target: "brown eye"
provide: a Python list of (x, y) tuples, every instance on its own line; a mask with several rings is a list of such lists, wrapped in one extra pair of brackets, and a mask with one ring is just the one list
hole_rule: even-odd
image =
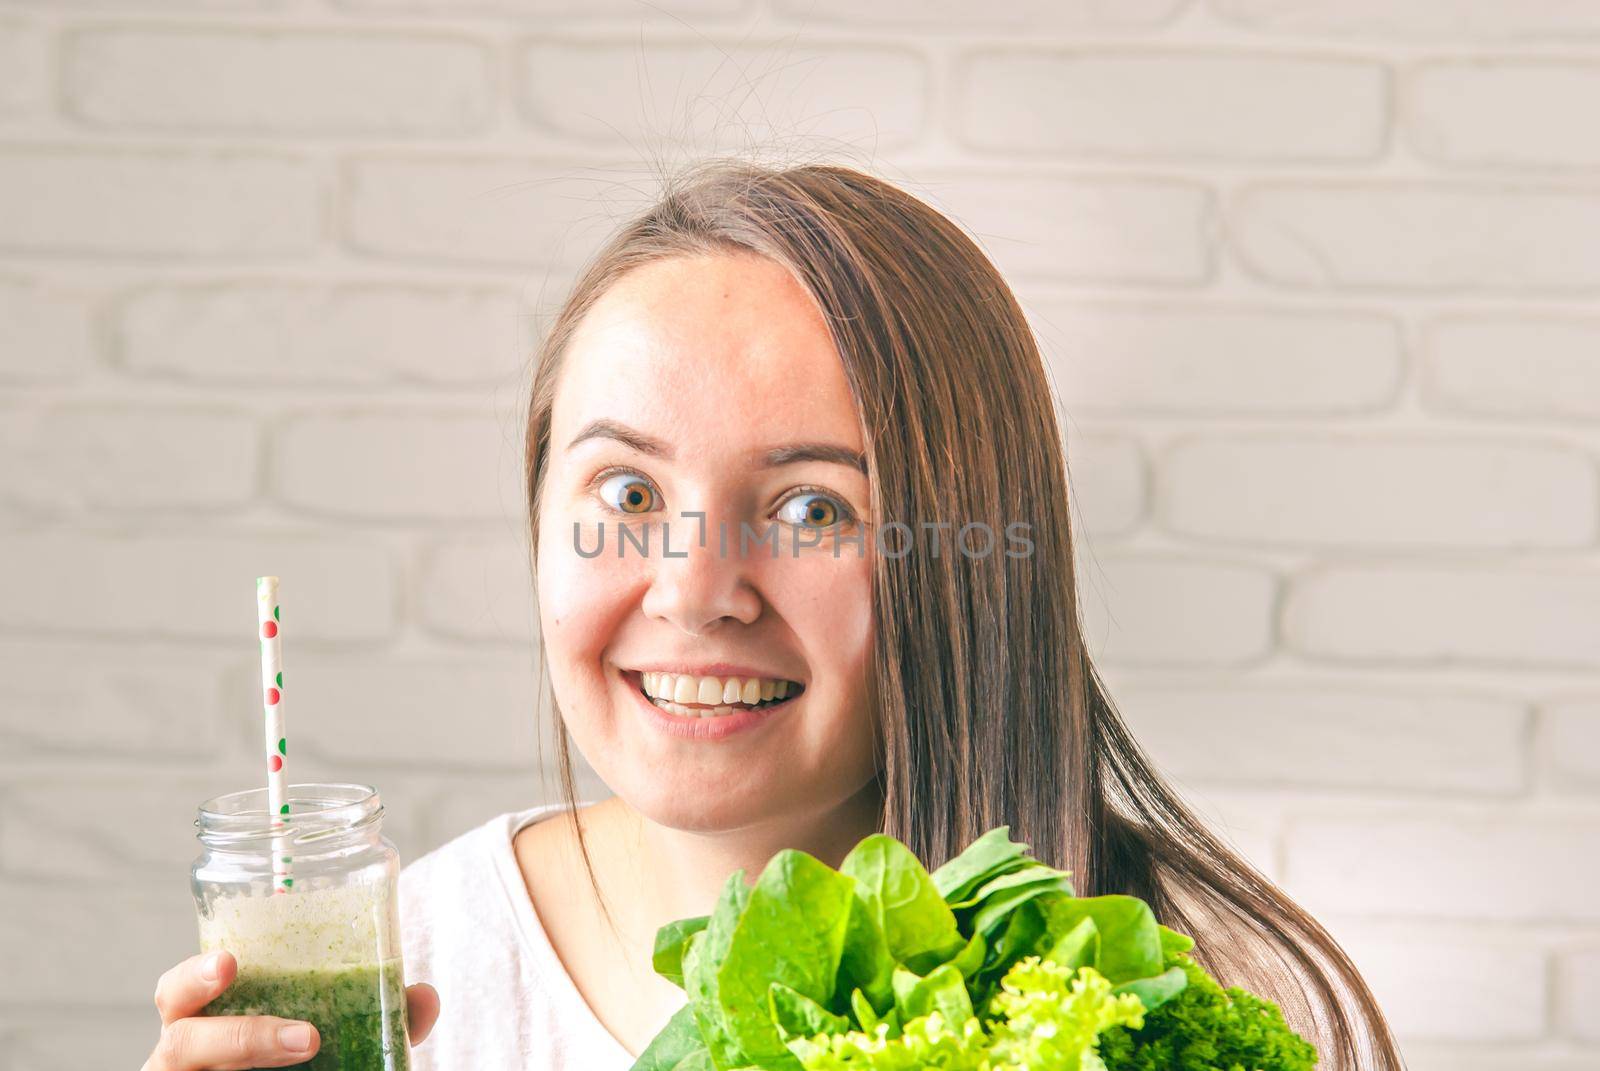
[(651, 512), (657, 504), (654, 491), (650, 484), (635, 473), (619, 473), (604, 481), (598, 489), (602, 500), (619, 512), (630, 514), (641, 514)]
[(837, 524), (843, 518), (844, 512), (839, 502), (830, 496), (813, 493), (796, 494), (784, 503), (779, 512), (780, 518), (792, 524), (809, 527), (824, 528)]

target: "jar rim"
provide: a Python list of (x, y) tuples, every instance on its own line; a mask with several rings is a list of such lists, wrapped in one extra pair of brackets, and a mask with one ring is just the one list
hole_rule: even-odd
[(198, 840), (216, 848), (242, 848), (287, 835), (295, 845), (309, 844), (378, 824), (385, 810), (375, 787), (367, 785), (335, 782), (290, 784), (285, 791), (290, 811), (286, 817), (287, 833), (268, 808), (268, 789), (261, 787), (223, 794), (200, 803), (195, 822)]

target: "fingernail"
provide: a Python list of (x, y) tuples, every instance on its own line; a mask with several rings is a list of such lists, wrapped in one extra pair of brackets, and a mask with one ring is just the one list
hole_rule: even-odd
[(215, 981), (219, 975), (219, 962), (220, 958), (218, 954), (214, 953), (205, 957), (200, 967), (201, 978), (207, 981)]
[(308, 1050), (311, 1045), (311, 1028), (309, 1024), (303, 1023), (297, 1023), (279, 1028), (279, 1043), (286, 1052), (302, 1052)]

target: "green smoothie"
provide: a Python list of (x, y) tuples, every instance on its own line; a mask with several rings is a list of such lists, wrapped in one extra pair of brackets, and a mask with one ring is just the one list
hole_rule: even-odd
[(298, 970), (264, 969), (241, 970), (233, 984), (204, 1010), (205, 1015), (269, 1015), (312, 1022), (320, 1034), (321, 1046), (311, 1061), (291, 1066), (312, 1071), (407, 1071), (409, 1064), (406, 1035), (405, 996), (400, 962), (388, 961), (379, 965)]
[(203, 1011), (207, 1015), (269, 1015), (311, 1022), (320, 1034), (320, 1048), (310, 1061), (292, 1066), (311, 1071), (407, 1071), (409, 1067), (406, 1008), (395, 893), (392, 881), (317, 888), (300, 887), (290, 894), (222, 896), (206, 901), (199, 917), (201, 951), (228, 950), (239, 965), (235, 981)]

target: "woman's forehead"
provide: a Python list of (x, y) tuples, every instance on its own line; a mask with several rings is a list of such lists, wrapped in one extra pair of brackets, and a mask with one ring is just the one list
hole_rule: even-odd
[(600, 419), (615, 419), (663, 439), (742, 449), (766, 440), (828, 440), (860, 450), (861, 436), (844, 369), (820, 311), (787, 270), (765, 258), (738, 254), (663, 260), (634, 270), (601, 296), (575, 331), (565, 356), (552, 419), (555, 442), (564, 443), (581, 427)]

